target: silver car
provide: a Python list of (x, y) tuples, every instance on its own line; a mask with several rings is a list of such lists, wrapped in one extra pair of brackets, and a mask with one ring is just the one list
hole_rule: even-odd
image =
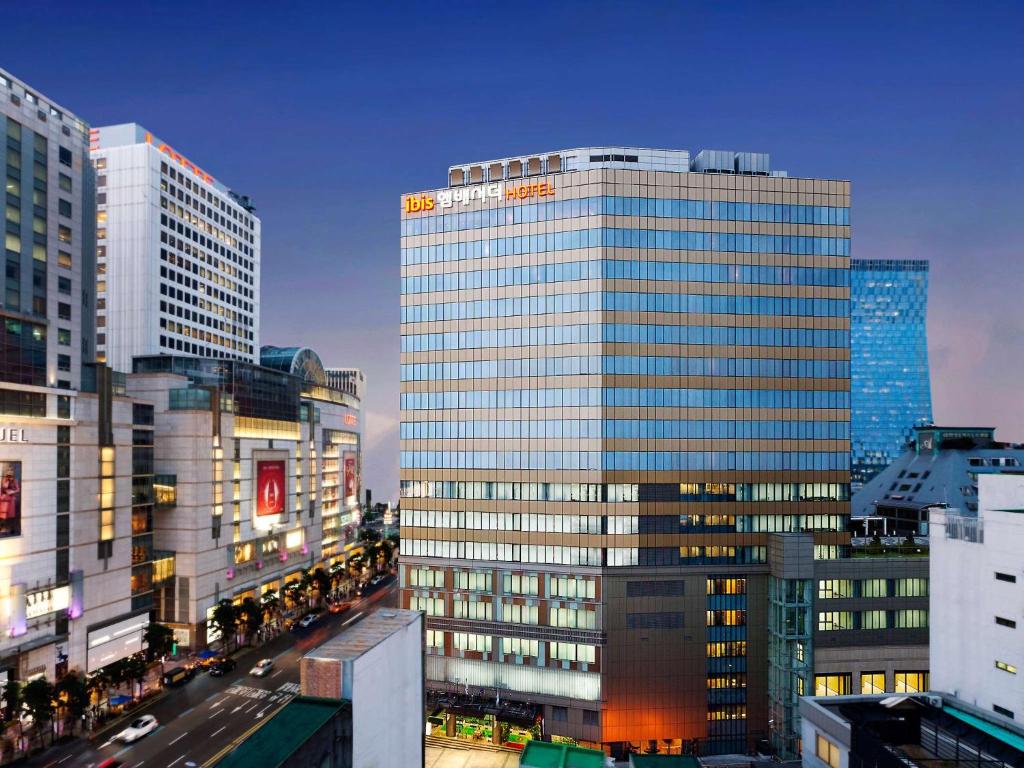
[(273, 659), (261, 659), (250, 671), (250, 675), (257, 677), (262, 677), (268, 674), (273, 665)]

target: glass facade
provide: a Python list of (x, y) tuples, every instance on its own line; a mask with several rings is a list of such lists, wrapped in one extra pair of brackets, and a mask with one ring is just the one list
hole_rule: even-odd
[[(595, 169), (548, 175), (538, 187), (556, 199), (544, 202), (484, 193), (471, 186), (448, 211), (402, 204), (402, 605), (426, 610), (431, 643), (427, 688), (501, 690), (500, 699), (543, 704), (547, 733), (607, 745), (613, 754), (699, 740), (702, 752), (745, 752), (768, 734), (767, 666), (746, 670), (748, 643), (760, 660), (767, 656), (767, 534), (802, 529), (831, 552), (845, 545), (849, 498), (849, 185), (845, 182), (720, 173)], [(553, 585), (566, 576), (593, 580), (587, 598), (565, 598)], [(706, 620), (682, 611), (682, 594), (706, 594)], [(470, 596), (454, 576), (465, 568), (482, 575)], [(443, 204), (451, 189), (414, 196)], [(582, 712), (599, 708), (587, 726)]]
[(913, 435), (913, 427), (932, 423), (932, 412), (926, 329), (928, 262), (920, 260), (851, 260), (851, 362), (852, 482), (855, 489), (868, 482), (902, 454)]

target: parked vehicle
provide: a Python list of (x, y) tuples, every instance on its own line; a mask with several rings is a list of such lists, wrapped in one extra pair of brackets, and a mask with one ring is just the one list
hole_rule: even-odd
[(194, 668), (178, 667), (174, 667), (164, 673), (162, 680), (165, 686), (171, 686), (184, 684), (191, 680), (195, 674)]
[(210, 667), (209, 673), (211, 677), (219, 677), (224, 675), (228, 672), (232, 671), (236, 668), (237, 663), (234, 659), (228, 658), (219, 658), (217, 662)]
[(250, 670), (249, 674), (256, 677), (265, 677), (273, 666), (273, 659), (262, 659)]
[(156, 730), (158, 726), (158, 721), (153, 715), (143, 715), (135, 720), (114, 738), (128, 744), (132, 743)]

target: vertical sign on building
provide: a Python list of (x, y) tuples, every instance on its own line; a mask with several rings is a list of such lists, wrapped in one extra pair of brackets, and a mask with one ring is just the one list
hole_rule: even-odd
[(257, 518), (282, 514), (285, 509), (285, 461), (281, 460), (257, 461), (257, 488), (256, 511)]
[(343, 454), (344, 470), (344, 494), (347, 503), (352, 503), (356, 501), (358, 491), (357, 472), (357, 463), (356, 454), (352, 452), (347, 452)]

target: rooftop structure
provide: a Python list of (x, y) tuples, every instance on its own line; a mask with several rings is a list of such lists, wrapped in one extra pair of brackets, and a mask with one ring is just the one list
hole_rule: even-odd
[(520, 768), (604, 768), (605, 762), (604, 753), (596, 750), (556, 743), (537, 741), (530, 741), (525, 746), (520, 762)]
[(1024, 730), (1014, 723), (996, 717), (946, 693), (934, 692), (925, 695), (905, 696), (880, 695), (802, 698), (800, 706), (803, 725), (803, 767), (808, 768), (902, 768), (906, 766), (983, 766), (987, 768), (1016, 768), (1024, 763)]
[(878, 516), (887, 519), (887, 531), (894, 535), (927, 535), (928, 510), (935, 507), (958, 509), (969, 515), (976, 515), (978, 510), (978, 477), (983, 474), (1024, 473), (1024, 446), (996, 441), (993, 427), (956, 427), (929, 426), (914, 428), (914, 438), (908, 450), (855, 494), (852, 503), (852, 518)]
[[(265, 720), (261, 726), (218, 762), (212, 763), (219, 768), (279, 768), (285, 766), (351, 765), (351, 704), (344, 701), (298, 696)], [(323, 762), (315, 757), (331, 747), (348, 748), (348, 762)], [(334, 735), (341, 736), (345, 743), (341, 745), (334, 743)], [(328, 739), (315, 738), (323, 731), (329, 731)]]

